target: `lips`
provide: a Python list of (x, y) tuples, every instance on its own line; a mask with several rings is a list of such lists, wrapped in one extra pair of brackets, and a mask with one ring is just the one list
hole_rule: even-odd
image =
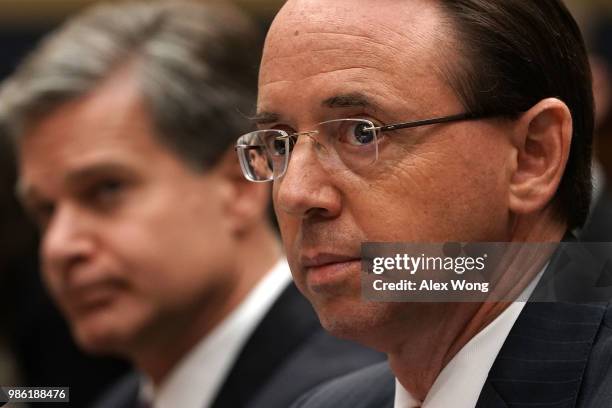
[(59, 300), (73, 313), (81, 314), (91, 312), (99, 309), (111, 303), (115, 299), (120, 288), (120, 282), (102, 274), (83, 274), (77, 275), (72, 275), (70, 281), (65, 282), (59, 293)]
[(361, 264), (361, 258), (356, 256), (319, 252), (312, 256), (303, 256), (300, 260), (307, 286), (314, 292), (326, 292), (333, 288), (337, 289), (349, 285), (349, 280), (360, 272)]

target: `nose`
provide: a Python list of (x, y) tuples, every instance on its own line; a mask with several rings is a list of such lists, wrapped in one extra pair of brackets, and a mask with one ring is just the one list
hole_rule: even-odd
[(275, 210), (299, 217), (306, 217), (319, 216), (332, 219), (340, 214), (342, 205), (340, 190), (335, 186), (329, 173), (322, 167), (320, 155), (316, 151), (322, 148), (317, 140), (309, 135), (298, 139), (297, 143), (292, 152), (288, 167), (284, 176), (275, 182), (274, 191)]
[(74, 265), (86, 261), (93, 253), (95, 245), (91, 236), (85, 231), (83, 218), (79, 213), (78, 209), (66, 205), (62, 207), (58, 205), (43, 234), (41, 246), (41, 255), (43, 263), (45, 269), (56, 271), (69, 271)]

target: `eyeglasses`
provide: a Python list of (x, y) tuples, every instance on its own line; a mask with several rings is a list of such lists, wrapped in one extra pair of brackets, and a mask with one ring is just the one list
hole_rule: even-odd
[(267, 182), (281, 178), (286, 172), (292, 151), (300, 136), (305, 136), (313, 140), (317, 155), (322, 164), (330, 171), (347, 170), (355, 171), (373, 164), (378, 160), (380, 135), (384, 132), (430, 125), (462, 121), (482, 119), (489, 115), (477, 115), (469, 113), (463, 113), (455, 115), (388, 125), (376, 126), (372, 121), (364, 119), (340, 119), (327, 121), (317, 124), (313, 130), (303, 132), (289, 133), (283, 130), (272, 129), (255, 131), (244, 135), (239, 138), (236, 145), (236, 149), (244, 176), (249, 180), (255, 182)]

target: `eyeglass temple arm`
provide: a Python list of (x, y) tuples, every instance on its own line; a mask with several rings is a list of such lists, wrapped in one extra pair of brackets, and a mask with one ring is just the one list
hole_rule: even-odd
[(414, 121), (389, 125), (382, 126), (375, 128), (377, 130), (381, 132), (402, 129), (445, 123), (467, 120), (471, 120), (480, 118), (484, 116), (472, 114), (473, 113), (464, 113), (460, 114), (449, 116), (430, 119), (424, 120)]

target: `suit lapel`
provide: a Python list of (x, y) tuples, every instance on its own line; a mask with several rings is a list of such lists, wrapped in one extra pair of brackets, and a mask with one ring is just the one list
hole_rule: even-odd
[(498, 408), (507, 408), (508, 406), (496, 390), (488, 380), (484, 385), (479, 398), (477, 407)]
[[(587, 361), (594, 340), (604, 315), (605, 307), (597, 304), (541, 303), (528, 303), (514, 325), (490, 372), (477, 406), (481, 408), (522, 406), (555, 408), (575, 406)], [(492, 400), (494, 393), (499, 396), (499, 400)]]
[(93, 408), (134, 408), (139, 407), (139, 392), (141, 380), (140, 373), (132, 372), (126, 375), (117, 382), (104, 396), (101, 400), (90, 406)]
[(213, 408), (221, 408), (230, 407), (237, 408), (245, 406), (247, 402), (253, 398), (287, 356), (320, 327), (317, 317), (308, 301), (302, 297), (292, 282), (275, 303), (258, 326), (241, 352), (235, 364), (212, 405)]

